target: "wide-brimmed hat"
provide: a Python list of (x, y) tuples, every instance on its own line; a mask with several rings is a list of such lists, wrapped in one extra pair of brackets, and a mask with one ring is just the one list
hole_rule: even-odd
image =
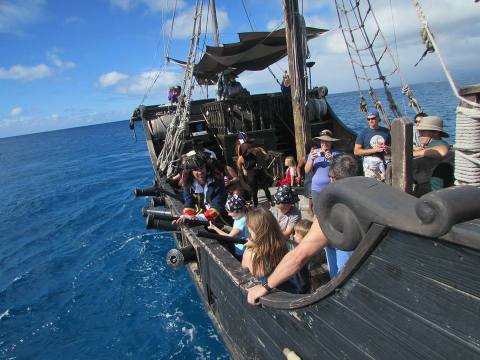
[(422, 118), (420, 122), (416, 127), (417, 130), (425, 130), (436, 131), (440, 132), (442, 137), (449, 137), (449, 134), (443, 130), (443, 121), (440, 117), (436, 116), (427, 116)]
[(229, 194), (226, 202), (225, 207), (226, 211), (231, 212), (239, 211), (245, 209), (246, 205), (246, 201), (240, 196), (236, 194)]
[(319, 135), (318, 137), (314, 137), (314, 139), (316, 139), (324, 141), (328, 141), (333, 142), (338, 141), (341, 139), (334, 138), (332, 132), (332, 131), (328, 130), (322, 130)]
[(281, 185), (281, 186), (277, 188), (275, 195), (273, 197), (276, 204), (294, 204), (299, 201), (299, 198), (297, 194), (294, 189), (287, 185)]
[(194, 150), (193, 150), (189, 152), (183, 157), (182, 165), (183, 169), (188, 170), (194, 170), (199, 169), (206, 165), (206, 162), (204, 157), (200, 154)]

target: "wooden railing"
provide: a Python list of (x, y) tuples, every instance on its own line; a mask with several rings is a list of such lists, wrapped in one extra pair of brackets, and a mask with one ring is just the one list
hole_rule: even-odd
[(221, 135), (234, 134), (240, 131), (247, 132), (262, 130), (274, 129), (276, 124), (282, 121), (288, 123), (287, 119), (291, 117), (291, 101), (289, 97), (280, 94), (266, 95), (261, 94), (242, 98), (212, 102), (202, 105), (202, 111), (207, 121), (210, 128), (215, 135)]

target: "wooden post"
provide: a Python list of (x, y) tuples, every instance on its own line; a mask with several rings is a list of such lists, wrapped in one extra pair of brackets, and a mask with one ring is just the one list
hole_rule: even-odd
[(305, 146), (306, 141), (310, 140), (310, 126), (305, 117), (306, 109), (305, 103), (306, 99), (305, 86), (305, 66), (304, 51), (300, 48), (302, 32), (300, 30), (298, 4), (298, 0), (284, 0), (285, 29), (291, 87), (292, 109), (293, 111), (297, 161), (299, 161), (305, 157)]
[(410, 119), (405, 117), (403, 117), (395, 120), (392, 125), (391, 130), (392, 145), (391, 150), (392, 155), (391, 159), (392, 179), (392, 186), (396, 187), (401, 190), (408, 193), (412, 193), (412, 188), (413, 176), (412, 172), (413, 156), (413, 125)]
[(219, 31), (218, 27), (216, 11), (215, 0), (210, 0), (211, 12), (213, 25), (214, 41), (214, 45), (218, 47), (219, 45)]

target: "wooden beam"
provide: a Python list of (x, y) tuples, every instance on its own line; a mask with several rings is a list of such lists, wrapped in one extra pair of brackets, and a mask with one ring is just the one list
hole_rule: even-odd
[(405, 117), (394, 120), (391, 129), (392, 144), (391, 149), (392, 156), (391, 160), (392, 176), (392, 186), (396, 187), (401, 190), (408, 193), (412, 193), (412, 188), (413, 178), (412, 174), (413, 154), (413, 125), (410, 119)]
[(306, 99), (305, 86), (305, 65), (304, 52), (300, 46), (302, 42), (299, 19), (301, 15), (299, 13), (297, 0), (284, 0), (284, 6), (285, 26), (289, 71), (291, 86), (292, 109), (293, 111), (297, 160), (305, 158), (305, 143), (311, 138), (309, 123), (306, 122), (306, 108), (305, 103)]

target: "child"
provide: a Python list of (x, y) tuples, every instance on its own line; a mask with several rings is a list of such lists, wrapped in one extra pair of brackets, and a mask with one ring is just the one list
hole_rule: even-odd
[(301, 219), (301, 212), (294, 204), (299, 201), (298, 195), (296, 193), (289, 185), (281, 185), (277, 190), (273, 198), (274, 198), (275, 206), (270, 209), (271, 212), (274, 216), (280, 226), (282, 232), (286, 239), (293, 238), (294, 227)]
[[(313, 256), (307, 264), (301, 269), (300, 273), (304, 279), (308, 279), (307, 281), (310, 287), (311, 292), (315, 291), (318, 288), (323, 284), (329, 281), (330, 279), (326, 265), (326, 257), (324, 252), (320, 252)], [(301, 219), (294, 228), (295, 232), (294, 237), (294, 246), (298, 245), (303, 239), (310, 229), (312, 225), (312, 221), (305, 219)]]
[(310, 229), (312, 225), (312, 221), (305, 219), (301, 219), (294, 227), (294, 235), (293, 239), (296, 245), (300, 244), (300, 243), (303, 239)]
[[(246, 246), (247, 248), (244, 253), (242, 261), (242, 267), (248, 268), (251, 273), (262, 280), (270, 274), (280, 262), (284, 256), (288, 251), (286, 239), (283, 235), (277, 222), (273, 215), (267, 210), (260, 207), (248, 212), (246, 223), (250, 236)], [(308, 285), (304, 280), (300, 274), (296, 274), (278, 287), (281, 290), (293, 293), (303, 293), (308, 289)]]
[[(237, 194), (229, 194), (226, 203), (225, 208), (229, 216), (234, 220), (232, 228), (230, 232), (228, 233), (220, 229), (211, 222), (209, 224), (208, 228), (216, 232), (221, 235), (226, 236), (233, 237), (237, 237), (241, 239), (248, 239), (248, 232), (246, 224), (246, 211), (247, 209), (245, 200)], [(235, 244), (235, 255), (241, 256), (245, 249), (245, 244)]]
[(287, 167), (284, 178), (280, 179), (276, 184), (277, 188), (278, 187), (282, 185), (287, 185), (293, 187), (295, 182), (295, 179), (297, 175), (296, 168), (296, 162), (293, 156), (289, 156), (285, 158), (285, 167)]

